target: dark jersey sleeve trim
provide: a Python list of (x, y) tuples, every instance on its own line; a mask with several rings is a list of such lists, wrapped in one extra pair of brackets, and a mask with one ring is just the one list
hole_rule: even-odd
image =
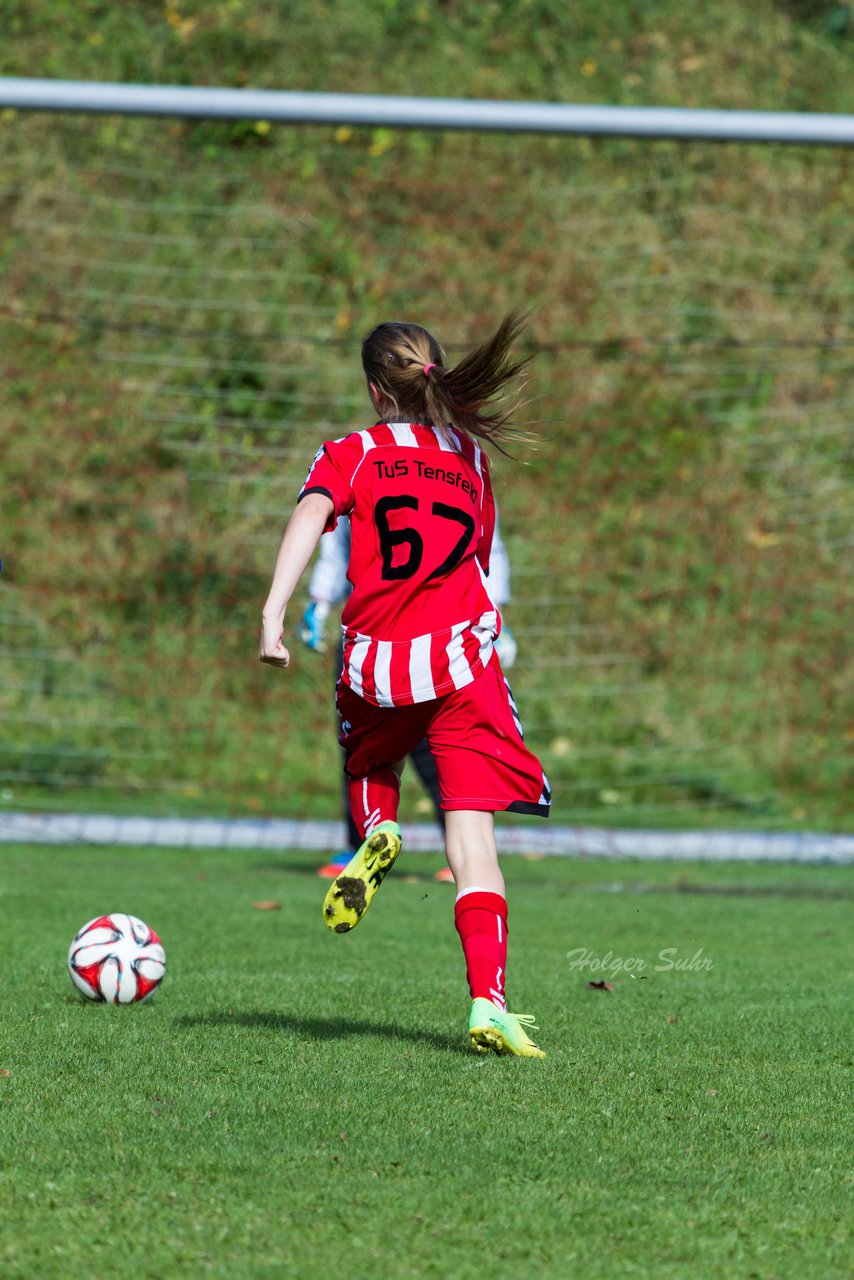
[(330, 501), (335, 502), (333, 495), (329, 490), (321, 486), (311, 486), (302, 490), (298, 496), (297, 503), (310, 494), (318, 493), (329, 498)]

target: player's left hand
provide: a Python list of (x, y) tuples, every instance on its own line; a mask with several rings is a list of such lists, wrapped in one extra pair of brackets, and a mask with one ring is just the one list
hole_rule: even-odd
[(283, 642), (283, 624), (272, 621), (262, 620), (262, 626), (260, 643), (259, 660), (263, 663), (283, 669), (289, 667), (290, 657), (289, 653)]
[(495, 648), (503, 669), (509, 669), (515, 662), (518, 648), (517, 641), (508, 627), (503, 626), (501, 631), (495, 642)]

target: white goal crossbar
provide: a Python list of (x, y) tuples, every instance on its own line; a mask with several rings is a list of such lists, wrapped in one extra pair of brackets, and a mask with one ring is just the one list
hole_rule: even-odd
[(760, 111), (558, 104), (535, 102), (451, 99), (342, 93), (296, 92), (72, 81), (31, 78), (0, 78), (0, 108), (9, 109), (174, 117), (263, 120), (278, 123), (511, 132), (667, 139), (847, 146), (854, 145), (854, 115)]

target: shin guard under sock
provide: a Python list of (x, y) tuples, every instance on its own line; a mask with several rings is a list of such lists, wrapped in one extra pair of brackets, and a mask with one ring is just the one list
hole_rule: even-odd
[(380, 822), (389, 820), (397, 822), (400, 793), (400, 776), (389, 766), (384, 766), (361, 778), (348, 778), (348, 793), (351, 813), (362, 840)]
[(472, 999), (483, 998), (491, 1001), (501, 1009), (505, 1008), (505, 977), (507, 953), (507, 902), (501, 894), (477, 890), (463, 894), (455, 903), (455, 925), (461, 940), (465, 957), (468, 983)]

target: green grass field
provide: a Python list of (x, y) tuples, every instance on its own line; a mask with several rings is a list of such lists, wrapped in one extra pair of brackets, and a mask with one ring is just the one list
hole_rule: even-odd
[[(854, 971), (850, 875), (843, 869), (506, 860), (511, 915), (510, 998), (515, 1008), (537, 1013), (546, 1061), (480, 1060), (464, 1044), (467, 997), (449, 890), (430, 878), (438, 860), (413, 855), (400, 864), (355, 935), (334, 938), (319, 920), (323, 888), (307, 855), (8, 845), (0, 854), (3, 1019), (0, 1046), (0, 1274), (7, 1280), (112, 1274), (118, 1259), (138, 1277), (454, 1277), (525, 1274), (538, 1277), (820, 1280), (854, 1275), (851, 1241), (851, 981)], [(168, 975), (154, 1002), (138, 1009), (88, 1005), (76, 996), (64, 970), (67, 945), (82, 922), (105, 910), (132, 910), (161, 932), (168, 955)], [(566, 953), (578, 947), (600, 960), (644, 961), (644, 969), (614, 975), (612, 993), (587, 987), (603, 973), (572, 968)], [(662, 968), (661, 951), (688, 968)], [(275, 912), (252, 907), (265, 899), (282, 904)]]

